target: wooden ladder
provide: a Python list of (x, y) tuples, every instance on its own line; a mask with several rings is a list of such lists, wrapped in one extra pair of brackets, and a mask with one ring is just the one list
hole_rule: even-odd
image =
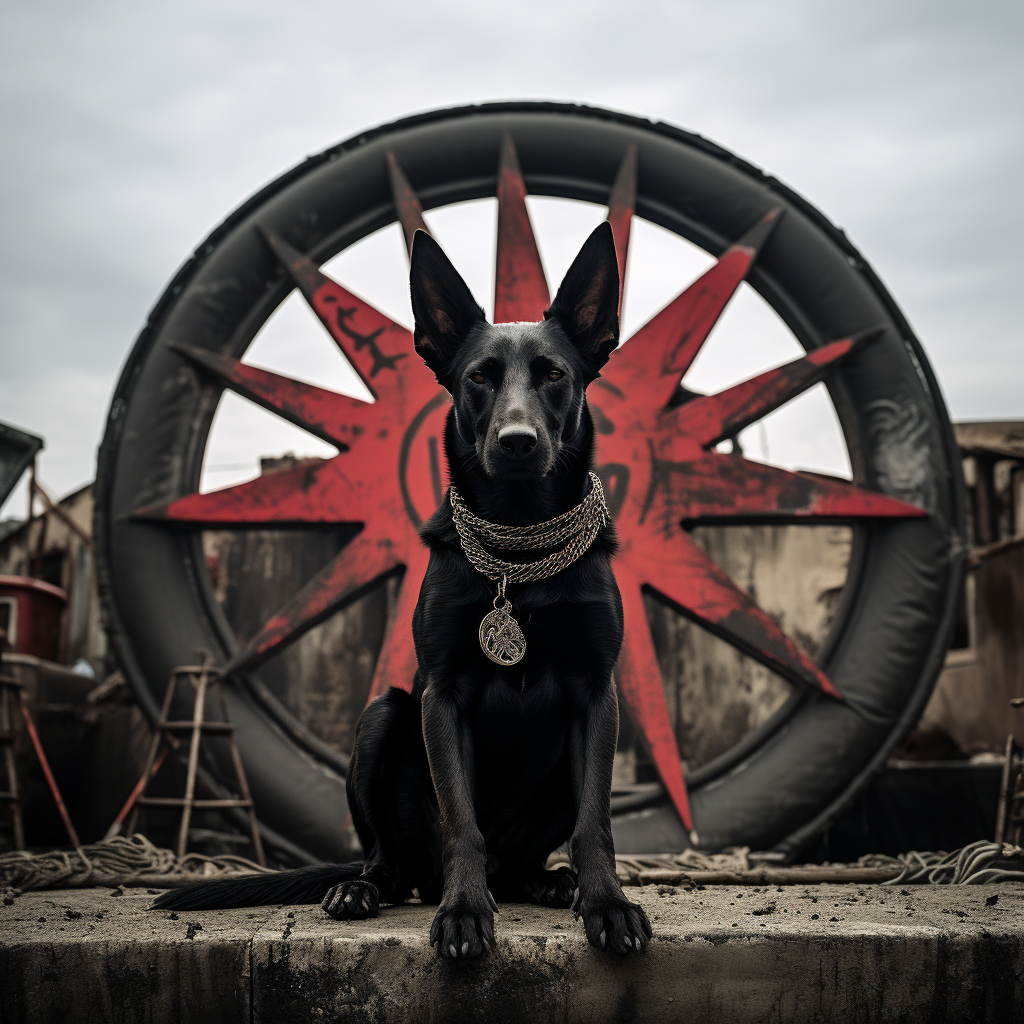
[[(206, 721), (204, 717), (207, 694), (214, 671), (208, 662), (200, 666), (180, 666), (172, 672), (142, 778), (144, 782), (128, 821), (127, 835), (133, 834), (140, 808), (183, 808), (176, 853), (180, 860), (186, 853), (189, 827), (193, 810), (247, 809), (251, 842), (256, 861), (263, 867), (266, 863), (253, 803), (234, 735), (234, 729), (228, 718), (227, 707), (222, 687), (219, 692), (222, 721)], [(220, 799), (199, 799), (194, 797), (200, 749), (204, 734), (221, 736), (227, 739), (236, 777), (240, 798)], [(177, 749), (180, 745), (179, 734), (191, 734), (184, 797), (150, 797), (145, 794), (155, 772), (154, 767), (162, 745)], [(186, 677), (196, 690), (193, 716), (191, 720), (176, 721), (168, 719), (178, 682)]]
[(0, 744), (3, 748), (7, 790), (0, 791), (0, 803), (7, 803), (14, 847), (17, 851), (25, 850), (24, 830), (21, 809), (21, 800), (16, 769), (14, 748), (15, 736), (15, 727), (14, 707), (20, 707), (22, 684), (7, 676), (0, 676)]

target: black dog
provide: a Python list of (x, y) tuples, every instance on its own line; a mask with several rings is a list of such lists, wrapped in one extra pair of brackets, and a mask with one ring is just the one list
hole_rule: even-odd
[[(622, 953), (643, 950), (652, 932), (644, 910), (627, 900), (616, 877), (610, 818), (610, 788), (619, 714), (612, 676), (622, 640), (622, 606), (610, 563), (616, 542), (609, 524), (580, 558), (551, 578), (507, 587), (527, 644), (524, 659), (510, 668), (488, 661), (478, 641), (478, 626), (495, 599), (495, 585), (473, 567), (462, 549), (448, 498), (421, 531), (431, 556), (412, 624), (419, 667), (412, 694), (394, 688), (367, 707), (359, 722), (346, 786), (352, 817), (366, 856), (365, 862), (198, 884), (160, 896), (157, 906), (189, 909), (319, 900), (335, 919), (375, 917), (380, 903), (401, 903), (416, 889), (424, 902), (440, 904), (429, 935), (443, 957), (476, 958), (492, 946), (495, 899), (575, 909), (593, 946)], [(431, 236), (417, 232), (412, 254), (411, 285), (416, 349), (455, 400), (446, 425), (445, 445), (453, 483), (473, 513), (490, 522), (516, 526), (544, 522), (581, 504), (590, 486), (594, 431), (584, 395), (618, 341), (618, 272), (610, 226), (606, 222), (593, 232), (568, 272), (543, 322), (490, 325), (464, 282)], [(545, 870), (547, 855), (568, 840), (573, 869)]]

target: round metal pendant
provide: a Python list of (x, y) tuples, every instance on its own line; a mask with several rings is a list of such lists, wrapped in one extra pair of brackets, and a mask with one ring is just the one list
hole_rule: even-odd
[(491, 661), (502, 666), (512, 666), (521, 661), (525, 654), (526, 644), (524, 635), (518, 623), (510, 614), (511, 604), (507, 602), (503, 607), (497, 608), (484, 616), (479, 628), (479, 639), (482, 650)]

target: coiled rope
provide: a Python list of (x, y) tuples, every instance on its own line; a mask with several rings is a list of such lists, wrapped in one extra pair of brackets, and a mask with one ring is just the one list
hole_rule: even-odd
[(140, 833), (129, 837), (121, 836), (81, 847), (81, 852), (57, 850), (41, 854), (17, 851), (0, 854), (0, 889), (34, 890), (46, 888), (144, 886), (167, 888), (182, 886), (203, 878), (232, 874), (264, 873), (273, 871), (245, 858), (231, 855), (211, 857), (189, 852), (180, 861), (173, 851), (157, 847)]
[[(972, 885), (1024, 880), (1024, 849), (1007, 844), (979, 841), (949, 853), (913, 851), (896, 857), (877, 854), (863, 856), (854, 864), (821, 864), (783, 865), (765, 861), (746, 847), (732, 848), (713, 855), (691, 849), (673, 856), (652, 856), (620, 855), (615, 858), (618, 876), (623, 885), (667, 884), (692, 887), (696, 885), (774, 885), (830, 883), (881, 884), (891, 886), (914, 884)], [(547, 867), (569, 866), (569, 860), (563, 850), (549, 857)]]
[(926, 853), (914, 851), (900, 856), (897, 860), (904, 865), (902, 873), (883, 884), (896, 885), (919, 883), (967, 885), (1009, 881), (1024, 881), (1024, 848), (987, 841), (979, 841), (947, 854), (943, 851)]
[[(871, 855), (860, 858), (856, 865), (770, 866), (748, 857), (748, 848), (736, 848), (715, 855), (691, 851), (672, 857), (617, 857), (617, 869), (623, 884), (680, 883), (685, 879), (706, 884), (793, 884), (825, 882), (875, 881), (883, 885), (932, 884), (972, 885), (1024, 880), (1024, 848), (981, 840), (951, 853), (914, 851), (895, 857)], [(172, 850), (158, 848), (140, 833), (129, 837), (118, 837), (82, 847), (87, 863), (74, 851), (52, 851), (41, 855), (18, 851), (0, 855), (0, 889), (27, 891), (47, 888), (145, 886), (161, 888), (179, 887), (200, 879), (233, 874), (270, 873), (274, 870), (234, 855), (210, 857), (191, 852), (179, 861)], [(568, 859), (561, 850), (549, 858), (547, 867), (568, 866)]]

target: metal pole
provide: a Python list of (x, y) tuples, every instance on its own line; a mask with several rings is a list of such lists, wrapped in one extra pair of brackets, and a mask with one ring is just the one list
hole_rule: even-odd
[(1002, 845), (1004, 841), (1010, 800), (1010, 786), (1014, 748), (1014, 736), (1011, 732), (1006, 741), (1004, 764), (1002, 772), (999, 796), (997, 807), (997, 815), (994, 839), (995, 843)]
[(21, 711), (24, 722), (49, 787), (72, 844), (83, 859), (88, 863), (81, 849), (81, 843), (72, 823), (42, 746), (23, 696), (19, 690), (18, 698)]

